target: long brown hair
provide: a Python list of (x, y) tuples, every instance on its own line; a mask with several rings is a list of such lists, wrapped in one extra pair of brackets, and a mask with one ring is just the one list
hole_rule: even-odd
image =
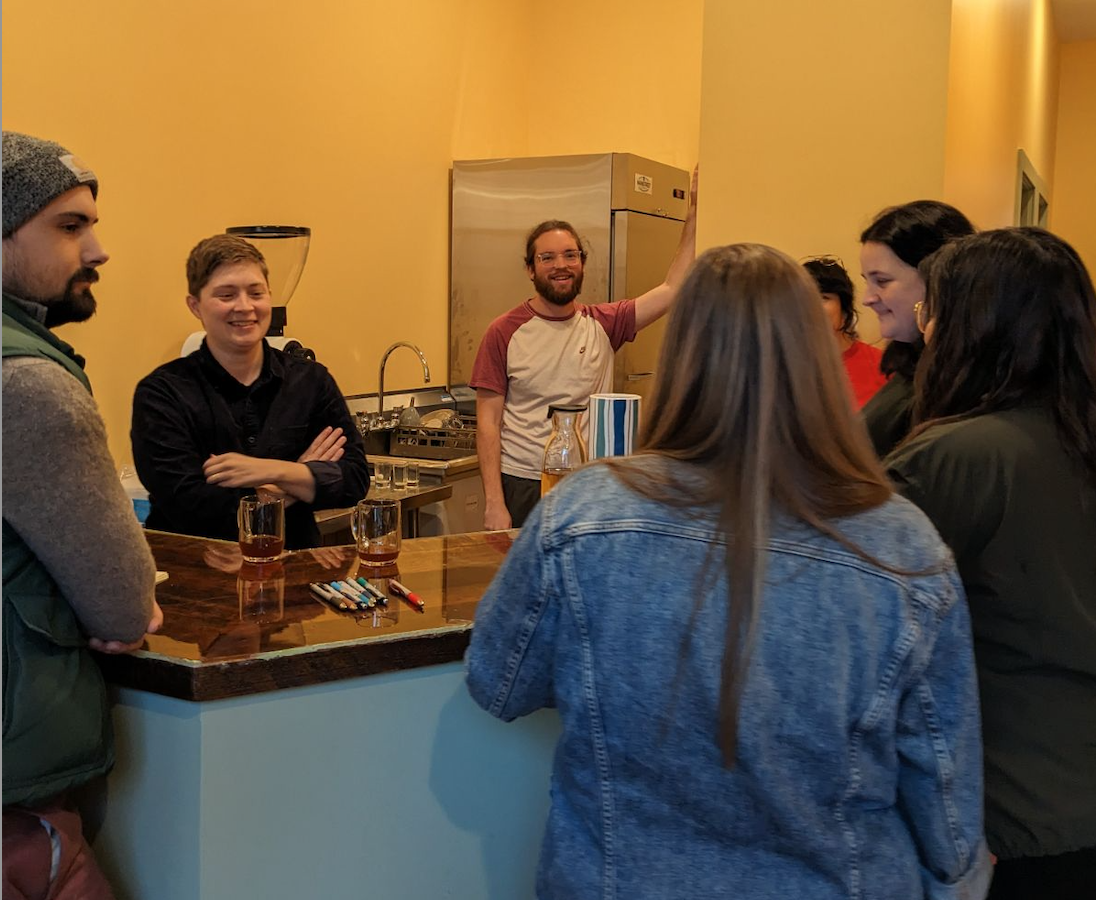
[(914, 417), (919, 424), (911, 437), (940, 422), (969, 418), (1034, 402), (1043, 403), (1052, 412), (1062, 444), (1081, 471), (1096, 483), (1096, 291), (1082, 260), (1069, 244), (1044, 229), (1028, 227), (991, 230), (950, 244), (925, 261), (927, 315), (934, 320), (933, 335), (917, 372)]
[[(627, 485), (643, 495), (671, 505), (692, 507), (710, 505), (718, 510), (718, 530), (726, 540), (725, 569), (731, 597), (721, 674), (719, 737), (726, 765), (734, 765), (739, 704), (760, 602), (770, 518), (775, 508), (807, 523), (851, 546), (828, 521), (882, 505), (893, 493), (860, 422), (853, 416), (842, 364), (809, 273), (783, 253), (759, 244), (737, 244), (710, 250), (696, 261), (671, 312), (659, 362), (659, 373), (645, 417), (638, 459), (611, 461), (614, 472)], [(690, 464), (686, 466), (636, 466), (651, 455)]]

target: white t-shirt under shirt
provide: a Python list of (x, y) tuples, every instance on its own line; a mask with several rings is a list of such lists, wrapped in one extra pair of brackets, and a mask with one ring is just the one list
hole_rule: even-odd
[(614, 351), (636, 336), (635, 300), (593, 305), (576, 304), (572, 314), (557, 319), (538, 314), (529, 300), (494, 320), (485, 333), (472, 370), (471, 388), (482, 388), (505, 395), (501, 428), (501, 472), (528, 479), (540, 479), (544, 448), (552, 429), (547, 410), (552, 405), (587, 405), (592, 393), (612, 391)]

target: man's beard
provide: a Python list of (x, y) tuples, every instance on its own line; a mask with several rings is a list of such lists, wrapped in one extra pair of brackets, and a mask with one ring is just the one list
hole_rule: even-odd
[(574, 277), (567, 287), (561, 287), (547, 277), (539, 275), (534, 275), (533, 284), (537, 292), (545, 301), (558, 306), (565, 306), (574, 301), (581, 291), (584, 275), (583, 270), (576, 273), (572, 273)]
[[(85, 268), (77, 271), (70, 279), (63, 294), (59, 297), (48, 300), (41, 300), (46, 310), (44, 325), (50, 329), (63, 324), (87, 321), (96, 311), (97, 302), (91, 292), (89, 285), (98, 281), (98, 273), (93, 269)], [(84, 286), (77, 290), (74, 285), (78, 282), (85, 282)]]

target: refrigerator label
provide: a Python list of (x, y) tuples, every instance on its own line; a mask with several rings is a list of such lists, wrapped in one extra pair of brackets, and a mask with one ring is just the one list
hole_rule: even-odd
[(652, 180), (649, 176), (637, 173), (635, 176), (635, 191), (640, 193), (649, 194), (652, 192)]

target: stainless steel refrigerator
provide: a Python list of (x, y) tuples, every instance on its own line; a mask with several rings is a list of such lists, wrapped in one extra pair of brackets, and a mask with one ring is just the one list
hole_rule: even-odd
[[(689, 172), (626, 153), (532, 158), (455, 161), (452, 173), (450, 337), (449, 384), (467, 384), (479, 344), (490, 321), (534, 294), (524, 263), (524, 238), (533, 227), (547, 219), (564, 219), (575, 227), (589, 251), (580, 302), (591, 304), (635, 297), (662, 282), (678, 244), (688, 204)], [(666, 318), (646, 328), (616, 354), (615, 390), (646, 396), (651, 389)]]

